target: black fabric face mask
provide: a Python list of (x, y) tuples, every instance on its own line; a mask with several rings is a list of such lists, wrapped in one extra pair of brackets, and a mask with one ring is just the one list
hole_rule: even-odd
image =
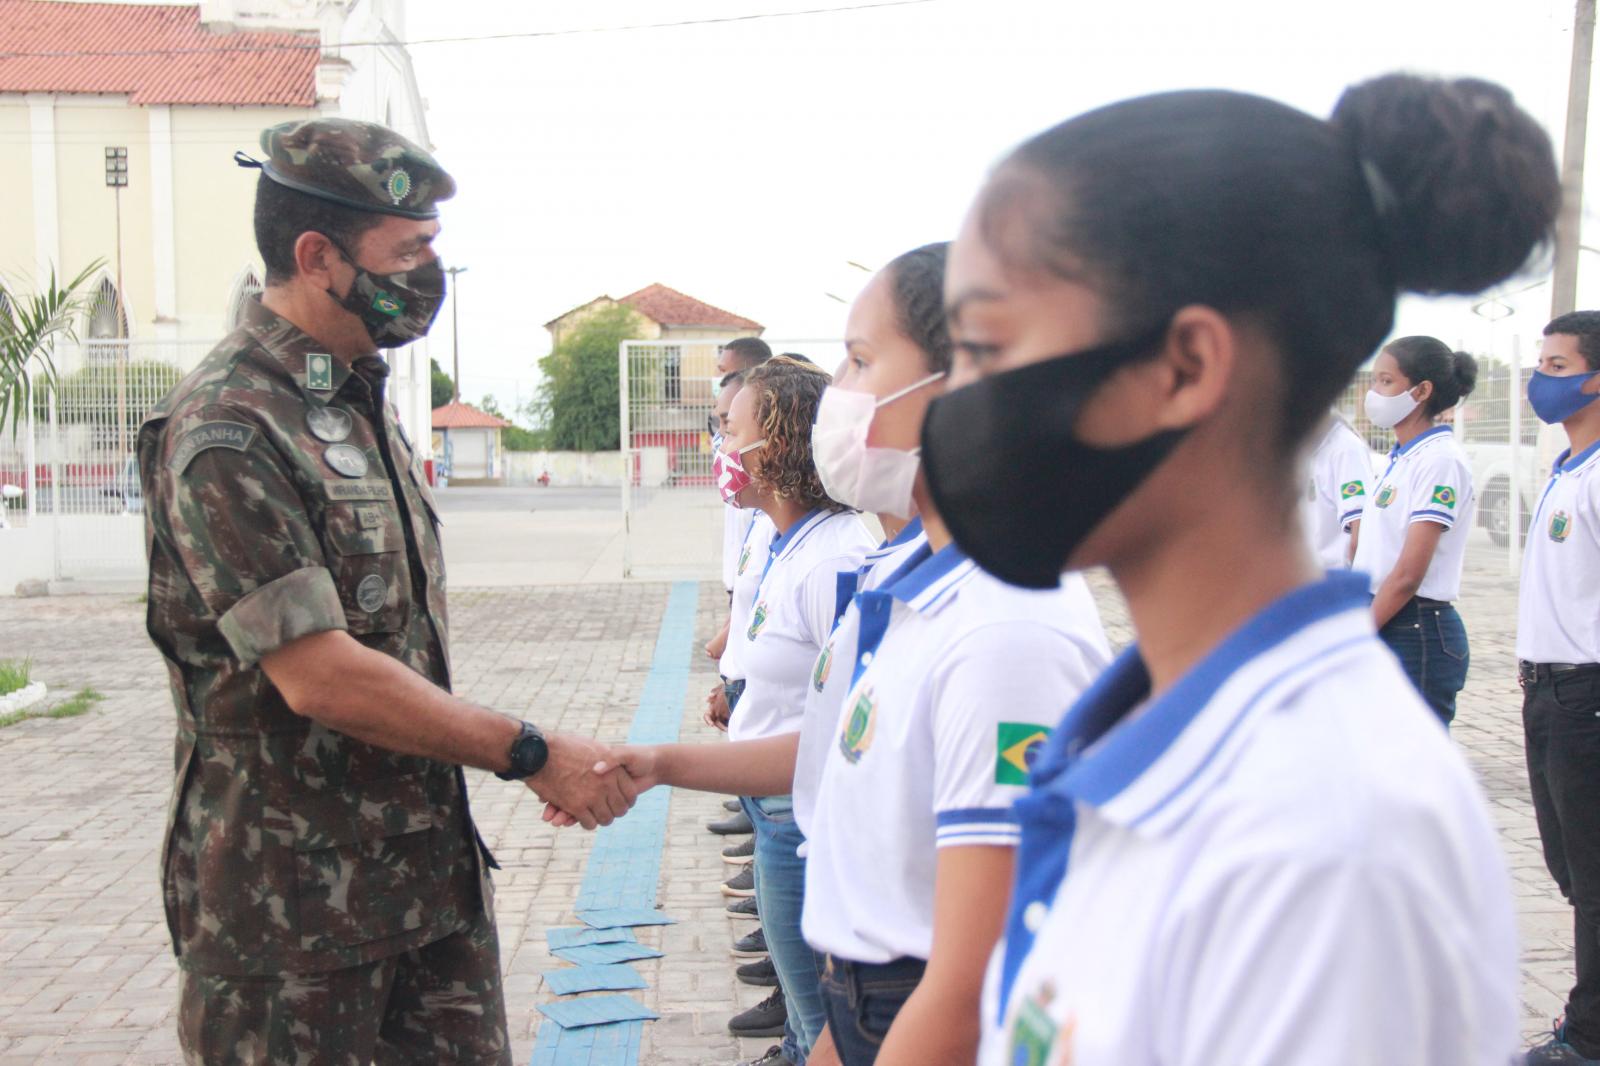
[(1169, 332), (1170, 320), (1140, 336), (1006, 371), (941, 396), (930, 405), (922, 430), (923, 466), (937, 511), (959, 547), (983, 568), (1008, 583), (1037, 590), (1056, 587), (1071, 555), (1100, 523), (1144, 481), (1190, 430), (1186, 428), (1164, 431), (1130, 444), (1109, 448), (1093, 447), (1076, 439), (1073, 426), (1095, 391), (1120, 368), (1155, 354)]

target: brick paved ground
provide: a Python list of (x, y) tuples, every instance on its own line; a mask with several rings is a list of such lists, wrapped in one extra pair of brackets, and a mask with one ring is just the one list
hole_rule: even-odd
[[(170, 782), (171, 713), (159, 660), (142, 636), (142, 607), (129, 598), (79, 597), (23, 601), (0, 598), (0, 656), (32, 656), (36, 675), (62, 694), (90, 684), (108, 699), (81, 718), (29, 721), (0, 731), (0, 1066), (177, 1062), (171, 1022), (176, 979), (156, 890), (156, 857)], [(554, 728), (622, 738), (644, 680), (668, 588), (663, 584), (457, 591), (453, 597), (454, 649), (463, 694)], [(1515, 589), (1500, 558), (1485, 551), (1473, 556), (1463, 608), (1475, 650), (1472, 674), (1456, 733), (1485, 782), (1517, 881), (1524, 936), (1527, 1029), (1534, 1032), (1559, 1008), (1568, 979), (1570, 920), (1542, 869), (1522, 768), (1518, 693), (1510, 666)], [(717, 797), (685, 793), (675, 796), (663, 862), (662, 905), (680, 924), (639, 931), (640, 939), (667, 952), (664, 959), (635, 964), (651, 984), (641, 996), (663, 1016), (645, 1029), (644, 1063), (729, 1063), (758, 1054), (769, 1041), (733, 1041), (722, 1028), (731, 1011), (755, 1003), (765, 991), (736, 984), (727, 947), (751, 926), (727, 922), (716, 887), (727, 871), (702, 823), (719, 813)], [(506, 868), (498, 877), (498, 908), (517, 1061), (527, 1062), (542, 1000), (541, 972), (553, 966), (542, 939), (545, 927), (568, 923), (591, 837), (545, 830), (532, 794), (476, 774), (472, 801), (484, 833)], [(712, 682), (710, 666), (697, 653), (684, 706), (684, 736), (711, 739), (698, 717), (700, 695)], [(1128, 639), (1125, 618), (1103, 583), (1097, 583), (1115, 641)], [(700, 597), (699, 630), (709, 633), (717, 600), (707, 586)]]

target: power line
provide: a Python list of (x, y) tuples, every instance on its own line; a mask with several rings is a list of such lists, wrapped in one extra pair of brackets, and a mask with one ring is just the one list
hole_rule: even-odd
[(787, 18), (923, 5), (937, 0), (877, 0), (873, 2), (852, 5), (622, 25), (417, 39), (412, 41), (382, 40), (343, 42), (325, 45), (320, 40), (307, 37), (299, 40), (243, 45), (224, 45), (187, 48), (23, 51), (0, 51), (0, 60), (31, 58), (78, 58), (203, 55), (284, 51), (338, 51), (346, 48), (432, 45), (525, 39), (551, 38), (746, 22), (777, 18)]

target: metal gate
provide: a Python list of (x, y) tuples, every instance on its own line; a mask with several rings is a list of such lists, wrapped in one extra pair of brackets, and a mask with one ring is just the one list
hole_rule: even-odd
[(0, 481), (23, 488), (23, 497), (11, 501), (10, 523), (50, 537), (54, 579), (121, 582), (143, 580), (147, 568), (143, 553), (143, 502), (134, 450), (139, 425), (145, 415), (212, 346), (213, 342), (94, 340), (57, 347), (54, 357), (57, 378), (52, 388), (36, 378), (22, 431), (0, 442)]
[[(717, 356), (722, 340), (667, 339), (623, 342), (619, 349), (620, 443), (623, 454), (621, 501), (624, 522), (623, 574), (624, 578), (719, 580), (725, 506), (718, 496), (711, 471)], [(837, 340), (764, 340), (778, 353), (801, 354), (831, 373), (843, 357), (843, 345)]]

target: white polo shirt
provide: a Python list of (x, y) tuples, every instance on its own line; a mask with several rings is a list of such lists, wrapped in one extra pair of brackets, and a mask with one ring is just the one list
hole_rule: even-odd
[(1506, 1066), (1519, 1046), (1517, 937), (1509, 879), (1483, 797), (1462, 756), (1373, 631), (1366, 582), (1357, 574), (1335, 574), (1283, 597), (1243, 626), (1153, 702), (1137, 648), (1122, 656), (1063, 720), (1035, 765), (1032, 792), (1016, 805), (1022, 833), (1006, 937), (991, 960), (983, 1002), (982, 1066), (1034, 1063), (1114, 1066)]
[(1519, 659), (1539, 663), (1600, 663), (1600, 535), (1600, 442), (1573, 456), (1565, 452), (1557, 459), (1551, 478), (1533, 514), (1526, 539), (1520, 588), (1516, 650)]
[(776, 534), (775, 526), (763, 511), (746, 508), (751, 517), (741, 540), (735, 549), (734, 575), (730, 605), (729, 637), (718, 665), (719, 673), (729, 680), (742, 680), (746, 675), (738, 657), (743, 642), (733, 639), (748, 626), (764, 559)]
[(981, 570), (953, 544), (934, 554), (926, 545), (880, 588), (855, 597), (860, 619), (857, 656), (835, 666), (851, 683), (831, 738), (809, 844), (803, 930), (813, 948), (854, 962), (883, 963), (906, 956), (927, 959), (932, 948), (937, 850), (954, 846), (1015, 846), (1019, 832), (1010, 807), (1025, 791), (1029, 766), (1062, 713), (1110, 662), (1110, 650), (1094, 603), (1081, 575), (1068, 575), (1057, 590), (1033, 591), (1009, 586)]
[(1307, 498), (1302, 503), (1302, 523), (1313, 550), (1324, 569), (1345, 569), (1349, 567), (1348, 550), (1350, 525), (1361, 518), (1373, 472), (1371, 454), (1365, 443), (1341, 416), (1336, 413), (1309, 461)]
[(1437, 426), (1391, 451), (1389, 463), (1363, 508), (1357, 551), (1351, 569), (1369, 575), (1371, 592), (1375, 594), (1396, 565), (1412, 522), (1433, 522), (1445, 527), (1416, 596), (1449, 602), (1459, 598), (1464, 558), (1475, 505), (1470, 465), (1448, 426)]
[(755, 589), (746, 601), (750, 605), (740, 628), (730, 632), (730, 645), (738, 643), (737, 661), (747, 684), (730, 724), (729, 739), (735, 742), (799, 732), (813, 666), (834, 625), (838, 599), (837, 573), (856, 570), (875, 543), (855, 512), (815, 511), (800, 520), (785, 533), (771, 541), (764, 558), (758, 547), (749, 564), (749, 572), (760, 571)]
[[(919, 517), (897, 535), (867, 554), (860, 568), (837, 575), (837, 607), (842, 609), (828, 640), (815, 661), (806, 695), (792, 794), (796, 823), (807, 838), (829, 747), (835, 742), (840, 708), (849, 687), (850, 670), (835, 664), (854, 662), (860, 616), (853, 597), (859, 592), (876, 588), (928, 542)], [(800, 844), (799, 855), (809, 854), (809, 841)]]
[(725, 504), (722, 555), (722, 577), (724, 589), (733, 590), (740, 554), (755, 516), (764, 513), (755, 508), (742, 508)]

